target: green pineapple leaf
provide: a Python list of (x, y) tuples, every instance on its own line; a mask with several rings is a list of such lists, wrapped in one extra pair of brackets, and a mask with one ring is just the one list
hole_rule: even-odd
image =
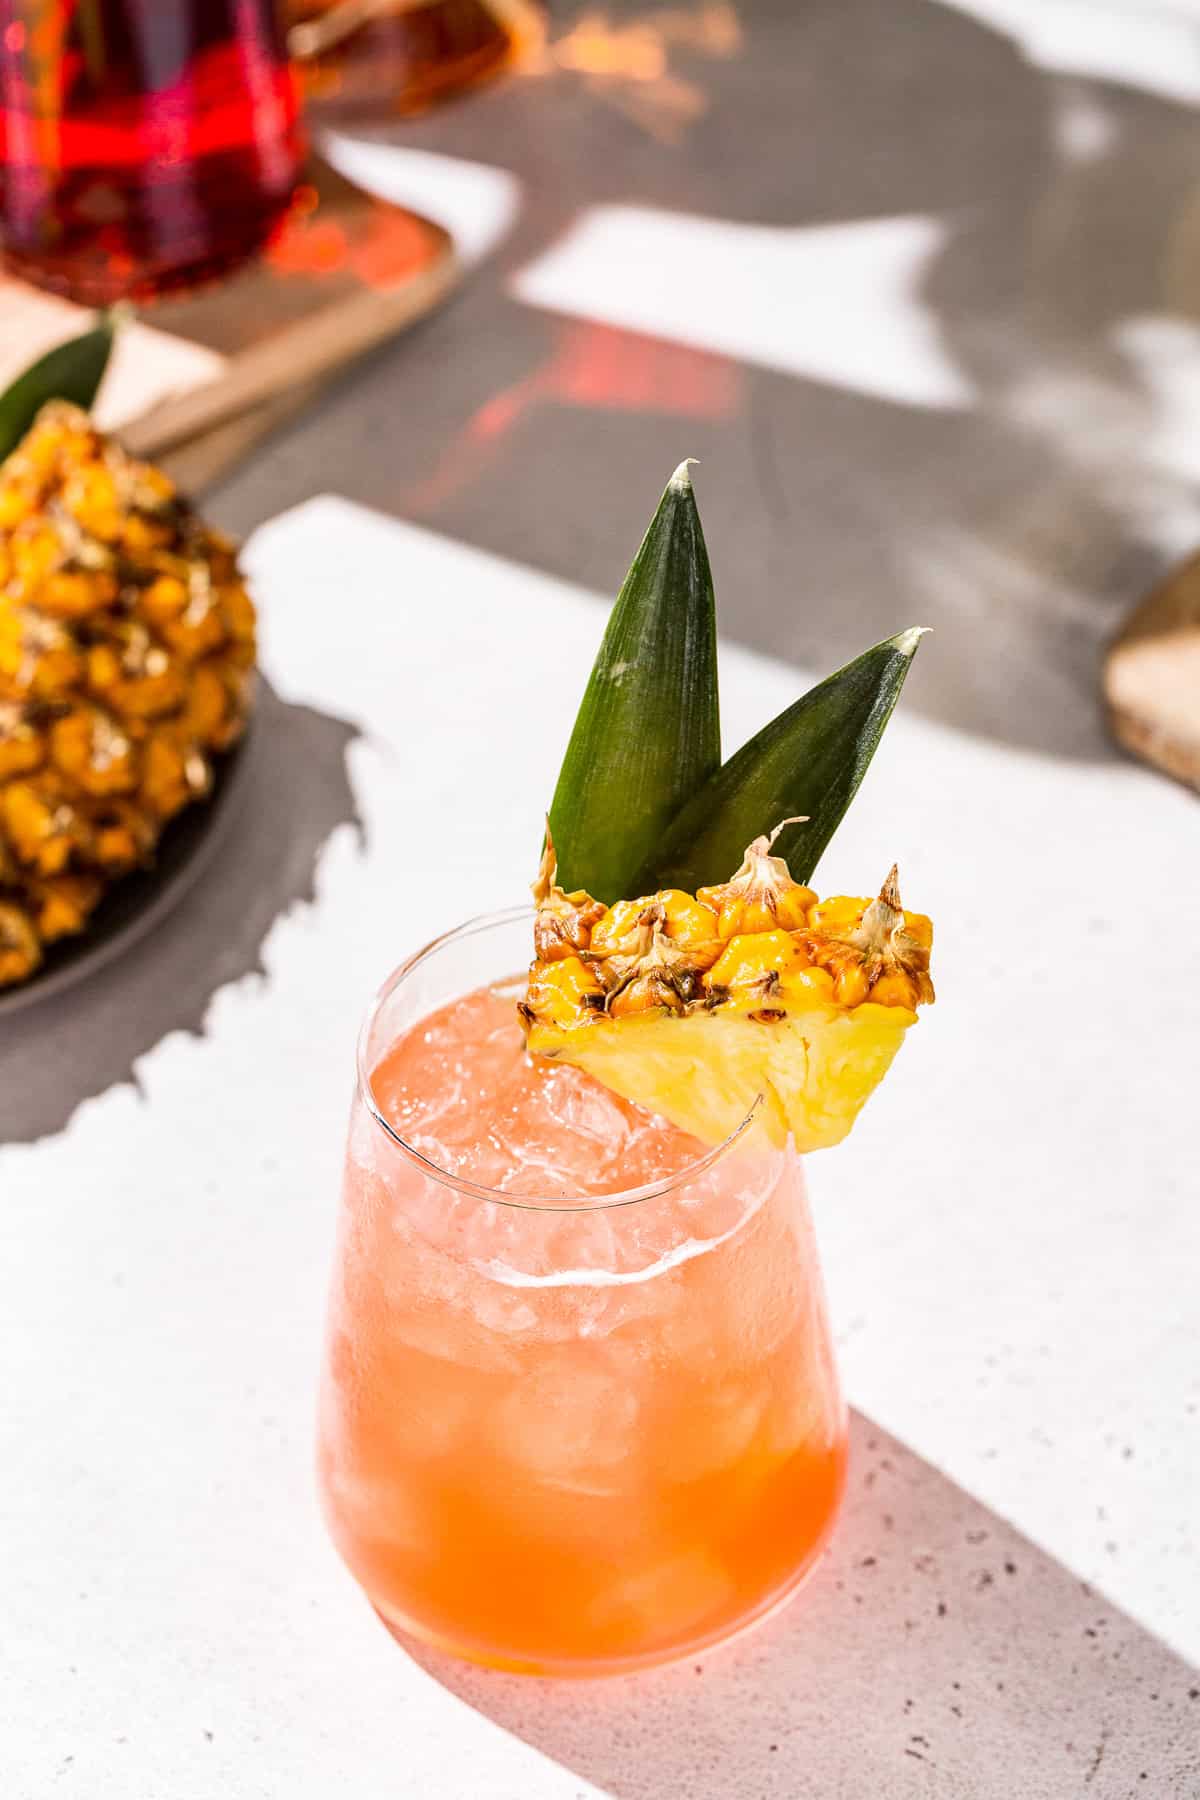
[(672, 476), (611, 613), (566, 752), (549, 815), (562, 885), (569, 891), (582, 886), (605, 903), (640, 891), (631, 883), (684, 803), (720, 769), (720, 741), (715, 608), (711, 571), (686, 461)]
[(28, 367), (0, 396), (0, 460), (8, 456), (26, 434), (44, 403), (54, 399), (65, 399), (89, 411), (99, 389), (110, 358), (116, 327), (112, 314), (104, 314), (89, 331), (53, 348)]
[(776, 846), (797, 881), (809, 882), (820, 858), (858, 790), (898, 698), (923, 630), (914, 627), (878, 644), (817, 685), (766, 726), (689, 798), (624, 892), (635, 894), (670, 886), (690, 891), (727, 880), (741, 863), (747, 844), (788, 816), (807, 815), (804, 822), (787, 826)]

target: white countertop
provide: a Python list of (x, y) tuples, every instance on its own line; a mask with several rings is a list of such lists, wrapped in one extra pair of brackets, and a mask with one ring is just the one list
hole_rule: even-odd
[[(616, 1683), (561, 1687), (409, 1659), (379, 1627), (324, 1540), (310, 1484), (313, 1393), (354, 1032), (369, 991), (401, 956), (447, 922), (520, 897), (528, 854), (604, 616), (599, 596), (336, 500), (319, 499), (263, 529), (248, 550), (264, 617), (264, 666), (279, 697), (258, 779), (200, 891), (121, 969), (15, 1021), (31, 1061), (3, 1063), (47, 1136), (0, 1149), (0, 1588), (4, 1618), (0, 1791), (16, 1800), (236, 1800), (251, 1796), (522, 1800), (916, 1796), (1187, 1800), (1200, 1790), (1200, 1684), (1182, 1659), (1200, 1653), (1195, 1447), (1200, 1403), (1200, 1170), (1183, 1086), (1194, 1076), (1200, 843), (1194, 798), (1135, 767), (1074, 764), (965, 738), (903, 704), (859, 799), (817, 876), (822, 889), (867, 890), (898, 857), (906, 897), (935, 916), (938, 996), (847, 1145), (809, 1163), (844, 1372), (859, 1419), (848, 1513), (832, 1555), (804, 1595), (771, 1627), (692, 1666)], [(722, 662), (727, 749), (797, 694), (811, 674), (728, 648)], [(54, 1118), (53, 1061), (74, 1081), (88, 1057), (99, 1090), (66, 1120)], [(348, 760), (364, 839), (339, 801), (341, 733), (329, 715), (357, 729)], [(264, 855), (291, 814), (322, 819), (319, 840)], [(173, 1008), (203, 1027), (137, 1036), (132, 1014)]]

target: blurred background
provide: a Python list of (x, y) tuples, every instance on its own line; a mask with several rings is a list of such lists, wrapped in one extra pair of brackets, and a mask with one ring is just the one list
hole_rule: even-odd
[[(707, 504), (728, 633), (759, 648), (826, 665), (910, 616), (932, 624), (916, 702), (949, 723), (1058, 755), (1102, 760), (1111, 753), (1097, 700), (1100, 652), (1136, 600), (1197, 536), (1189, 399), (1199, 384), (1194, 179), (1200, 59), (1191, 7), (1078, 0), (845, 0), (839, 5), (707, 0), (672, 6), (537, 4), (535, 0), (293, 0), (279, 30), (267, 4), (8, 3), (4, 211), (6, 256), (13, 271), (76, 299), (104, 301), (207, 280), (266, 240), (272, 300), (242, 279), (228, 298), (169, 303), (145, 315), (224, 354), (297, 309), (304, 286), (384, 285), (430, 252), (396, 214), (346, 233), (344, 212), (318, 213), (294, 98), (303, 89), (310, 143), (359, 182), (448, 230), (470, 279), (416, 337), (379, 350), (213, 492), (215, 515), (238, 534), (311, 493), (331, 466), (354, 499), (591, 585), (612, 586), (609, 542), (635, 540), (650, 492), (683, 443), (722, 474)], [(788, 604), (798, 569), (822, 605)], [(370, 340), (343, 318), (344, 361)], [(579, 485), (588, 493), (587, 521), (561, 499)]]
[[(1195, 543), (1197, 516), (1189, 397), (1200, 380), (1195, 184), (1200, 53), (1188, 9), (1011, 0), (967, 5), (751, 2), (740, 6), (555, 8), (545, 51), (524, 73), (412, 124), (372, 128), (379, 155), (345, 163), (450, 217), (435, 183), (479, 182), (468, 208), (483, 267), (416, 347), (379, 361), (296, 430), (263, 470), (220, 489), (215, 504), (237, 530), (307, 493), (320, 455), (353, 473), (342, 489), (377, 507), (594, 586), (612, 586), (609, 543), (636, 541), (650, 492), (682, 442), (721, 476), (705, 499), (727, 634), (813, 666), (833, 666), (904, 617), (932, 624), (915, 701), (946, 722), (1062, 756), (1111, 755), (1097, 699), (1101, 649), (1154, 578)], [(560, 497), (579, 485), (595, 535)], [(402, 176), (404, 153), (436, 159)], [(792, 601), (798, 574), (818, 605)]]

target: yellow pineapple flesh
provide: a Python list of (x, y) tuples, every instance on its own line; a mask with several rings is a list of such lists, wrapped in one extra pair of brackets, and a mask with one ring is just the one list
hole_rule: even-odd
[(201, 521), (163, 472), (126, 454), (77, 408), (54, 401), (44, 408), (22, 442), (0, 466), (0, 987), (25, 978), (38, 968), (46, 944), (83, 928), (111, 880), (150, 860), (164, 828), (177, 811), (210, 792), (215, 759), (244, 729), (253, 696), (256, 618), (231, 545)]
[(557, 886), (550, 838), (534, 892), (538, 906), (534, 960), (520, 1011), (530, 1053), (579, 1065), (612, 1090), (675, 1123), (706, 1143), (722, 1143), (752, 1114), (773, 1143), (783, 1145), (790, 1132), (801, 1152), (827, 1147), (842, 1140), (889, 1067), (920, 1006), (934, 999), (928, 968), (933, 929), (927, 917), (903, 909), (894, 868), (876, 898), (838, 896), (821, 901), (811, 889), (793, 881), (782, 858), (771, 855), (775, 834), (755, 840), (731, 881), (690, 895), (670, 889), (602, 908), (583, 891), (567, 895)]

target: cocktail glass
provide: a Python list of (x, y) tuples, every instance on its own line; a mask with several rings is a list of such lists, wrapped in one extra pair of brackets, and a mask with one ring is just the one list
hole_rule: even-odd
[(529, 956), (531, 915), (525, 909), (462, 926), (410, 959), (385, 983), (362, 1030), (333, 1282), (320, 1415), (319, 1484), (336, 1548), (391, 1630), (490, 1666), (559, 1676), (613, 1673), (692, 1654), (762, 1617), (796, 1589), (829, 1538), (844, 1479), (846, 1424), (799, 1157), (761, 1141), (753, 1117), (715, 1150), (617, 1098), (580, 1071), (528, 1059), (517, 1020), (518, 971)]

